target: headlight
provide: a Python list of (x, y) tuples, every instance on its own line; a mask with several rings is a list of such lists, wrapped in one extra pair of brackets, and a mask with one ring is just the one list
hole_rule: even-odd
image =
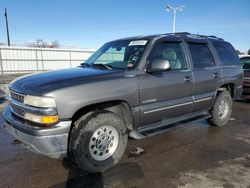
[(44, 97), (30, 96), (28, 95), (24, 97), (24, 104), (25, 104), (36, 107), (49, 108), (57, 107), (56, 106), (55, 99), (51, 97)]
[(27, 120), (41, 124), (52, 124), (57, 122), (58, 120), (58, 115), (47, 116), (43, 115), (35, 115), (30, 113), (26, 113), (25, 115), (25, 119)]

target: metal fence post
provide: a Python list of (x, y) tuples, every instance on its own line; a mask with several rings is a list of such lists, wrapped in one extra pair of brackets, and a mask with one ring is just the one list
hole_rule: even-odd
[(39, 70), (38, 59), (37, 49), (35, 49), (35, 54), (36, 62), (37, 72)]
[(43, 55), (43, 51), (41, 47), (41, 57), (42, 69), (44, 72), (44, 68)]
[(4, 73), (2, 61), (2, 49), (0, 49), (0, 63), (1, 73), (3, 76)]
[(70, 65), (70, 69), (72, 67), (72, 63), (71, 54), (71, 49), (69, 52)]

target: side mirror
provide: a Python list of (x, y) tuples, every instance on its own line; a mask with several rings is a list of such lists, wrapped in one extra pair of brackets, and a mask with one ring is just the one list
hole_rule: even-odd
[(149, 63), (148, 69), (147, 67), (147, 72), (151, 73), (154, 72), (161, 72), (170, 70), (170, 62), (168, 60), (160, 58), (156, 58), (158, 59), (154, 59), (151, 63)]

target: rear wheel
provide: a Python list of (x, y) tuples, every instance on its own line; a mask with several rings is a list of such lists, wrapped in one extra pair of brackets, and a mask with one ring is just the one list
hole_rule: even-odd
[(221, 127), (228, 123), (228, 120), (229, 122), (232, 111), (232, 99), (231, 95), (229, 91), (222, 91), (224, 92), (220, 92), (217, 96), (211, 110), (211, 118), (208, 120), (210, 124), (214, 126)]
[(97, 172), (101, 172), (106, 170), (118, 163), (124, 152), (126, 148), (128, 137), (126, 126), (123, 120), (117, 115), (113, 113), (105, 111), (97, 113), (93, 112), (86, 115), (80, 118), (75, 124), (72, 130), (69, 143), (69, 149), (70, 155), (74, 163), (82, 170), (96, 173)]

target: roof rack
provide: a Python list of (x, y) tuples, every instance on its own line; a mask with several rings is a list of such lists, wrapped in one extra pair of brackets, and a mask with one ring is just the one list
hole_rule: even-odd
[(175, 33), (171, 33), (171, 34), (184, 35), (188, 35), (192, 33), (186, 32), (176, 32)]
[(181, 35), (179, 36), (183, 35), (191, 38), (197, 38), (195, 39), (202, 38), (207, 38), (219, 40), (225, 41), (221, 38), (217, 37), (213, 35), (207, 35), (209, 36), (197, 34), (192, 34), (188, 32), (176, 32), (174, 33), (170, 33), (159, 35), (156, 36), (159, 38), (163, 37), (161, 36), (174, 35), (178, 35), (176, 36)]
[(207, 38), (219, 40), (224, 40), (221, 38), (217, 37), (213, 35), (208, 36), (204, 35), (196, 34), (189, 34), (186, 36), (192, 37), (203, 38)]

